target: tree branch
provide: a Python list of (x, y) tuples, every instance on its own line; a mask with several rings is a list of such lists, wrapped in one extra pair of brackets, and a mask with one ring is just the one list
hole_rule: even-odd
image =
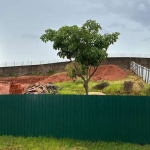
[(94, 71), (93, 72), (90, 76), (88, 80), (92, 79), (91, 78), (97, 70), (98, 68), (98, 66), (96, 66), (95, 68), (94, 66)]
[(80, 72), (77, 66), (76, 67), (76, 63), (74, 61), (74, 66), (76, 70), (77, 71), (78, 71), (77, 75), (82, 78), (82, 79), (85, 83), (85, 78), (84, 77)]

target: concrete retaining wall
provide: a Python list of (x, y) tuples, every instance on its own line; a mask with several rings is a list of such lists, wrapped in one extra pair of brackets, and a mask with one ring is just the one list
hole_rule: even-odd
[(150, 58), (135, 58), (129, 57), (131, 58), (127, 57), (129, 58), (120, 57), (116, 57), (118, 58), (107, 58), (104, 62), (103, 60), (102, 64), (113, 64), (118, 66), (123, 69), (130, 69), (131, 60), (132, 61), (133, 61), (145, 67), (150, 68)]
[[(65, 67), (69, 62), (58, 62), (60, 63), (45, 64), (39, 65), (25, 66), (7, 67), (1, 67), (0, 70), (0, 76), (14, 76), (31, 75), (37, 75), (50, 74), (54, 72), (54, 73), (63, 72)], [(123, 69), (129, 69), (131, 61), (133, 61), (144, 66), (148, 68), (150, 68), (150, 58), (124, 58), (118, 57), (116, 58), (107, 58), (104, 62), (103, 60), (102, 65), (111, 64), (117, 65), (118, 66)]]

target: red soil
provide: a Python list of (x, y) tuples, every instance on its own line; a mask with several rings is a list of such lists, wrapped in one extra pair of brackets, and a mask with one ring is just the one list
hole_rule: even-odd
[[(125, 78), (125, 77), (127, 74), (126, 72), (122, 70), (118, 67), (114, 65), (102, 65), (104, 66), (99, 66), (97, 70), (93, 76), (92, 78), (94, 81), (105, 80), (117, 80)], [(68, 81), (71, 79), (68, 77), (66, 77), (66, 73), (64, 73), (60, 74), (54, 75), (44, 79), (45, 80), (39, 82), (45, 83), (52, 82), (52, 83), (59, 82)]]
[(49, 77), (44, 79), (45, 80), (40, 81), (40, 83), (47, 83), (52, 82), (50, 83), (62, 82), (72, 80), (70, 78), (66, 76), (66, 73), (61, 73), (59, 74), (53, 75)]
[(95, 82), (96, 81), (103, 79), (104, 80), (117, 80), (125, 78), (125, 77), (127, 74), (126, 72), (122, 70), (118, 67), (114, 65), (102, 65), (104, 66), (99, 66), (97, 70), (92, 78)]
[[(16, 77), (6, 77), (0, 78), (0, 94), (8, 94), (9, 92), (10, 82), (16, 81), (15, 82), (23, 84), (20, 86), (26, 88), (31, 84), (34, 84), (38, 82), (43, 83), (54, 83), (59, 82), (68, 81), (71, 79), (65, 75), (67, 74), (65, 73), (62, 73), (58, 74), (50, 76), (25, 76), (14, 78)], [(97, 70), (92, 78), (94, 81), (105, 80), (116, 80), (125, 78), (126, 74), (127, 74), (126, 72), (122, 70), (118, 67), (114, 65), (102, 65), (104, 66), (99, 66)]]
[(48, 77), (49, 76), (21, 76), (19, 77), (0, 77), (0, 81), (6, 82), (6, 83), (15, 81), (16, 82), (24, 84), (28, 83), (26, 84), (33, 84), (38, 82)]
[(9, 84), (1, 83), (0, 84), (0, 94), (9, 94)]

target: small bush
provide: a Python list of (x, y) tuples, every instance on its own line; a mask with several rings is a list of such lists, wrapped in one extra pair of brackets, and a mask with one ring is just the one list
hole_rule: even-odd
[(123, 89), (126, 93), (127, 91), (127, 94), (130, 94), (132, 91), (133, 86), (133, 82), (129, 81), (125, 81), (123, 84)]
[(148, 96), (150, 96), (150, 86), (147, 90), (146, 88), (145, 94)]
[(52, 75), (55, 73), (53, 70), (49, 70), (48, 69), (47, 74)]
[(107, 82), (103, 82), (99, 84), (98, 84), (93, 87), (93, 89), (99, 90), (103, 90), (105, 87), (109, 86), (109, 83)]
[(80, 78), (79, 78), (74, 82), (77, 84), (83, 84), (83, 80)]
[(119, 84), (111, 84), (102, 90), (104, 94), (105, 93), (107, 95), (117, 95), (122, 93), (123, 92), (119, 89), (121, 89), (121, 85)]

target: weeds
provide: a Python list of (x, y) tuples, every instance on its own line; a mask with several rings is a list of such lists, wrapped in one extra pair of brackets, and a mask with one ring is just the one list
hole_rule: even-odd
[(38, 138), (32, 137), (26, 137), (28, 138), (22, 137), (3, 136), (0, 136), (0, 150), (114, 150), (112, 149), (119, 150), (150, 150), (150, 145), (146, 145), (140, 146), (142, 145), (128, 143), (116, 142), (107, 142), (99, 141), (97, 142), (83, 141), (68, 139), (57, 139), (53, 138), (37, 137)]
[[(96, 82), (91, 80), (89, 83), (89, 92), (97, 92), (101, 91), (107, 95), (141, 95), (143, 96), (150, 95), (150, 87), (149, 85), (145, 83), (141, 80), (137, 82), (138, 87), (142, 90), (138, 91), (134, 91), (133, 87), (132, 82), (134, 78), (138, 78), (134, 75), (135, 76), (131, 75), (129, 77), (128, 75), (125, 79), (113, 81), (102, 81), (99, 83)], [(55, 83), (55, 85), (59, 87), (60, 91), (59, 89), (58, 94), (85, 94), (85, 90), (84, 90), (82, 82), (83, 82), (82, 79), (78, 78), (75, 83), (70, 81), (68, 82)], [(95, 87), (97, 88), (92, 88)]]
[(47, 73), (49, 75), (53, 75), (55, 72), (52, 70), (48, 70)]
[(132, 92), (133, 82), (129, 81), (125, 81), (123, 85), (123, 90), (128, 94), (130, 94)]

